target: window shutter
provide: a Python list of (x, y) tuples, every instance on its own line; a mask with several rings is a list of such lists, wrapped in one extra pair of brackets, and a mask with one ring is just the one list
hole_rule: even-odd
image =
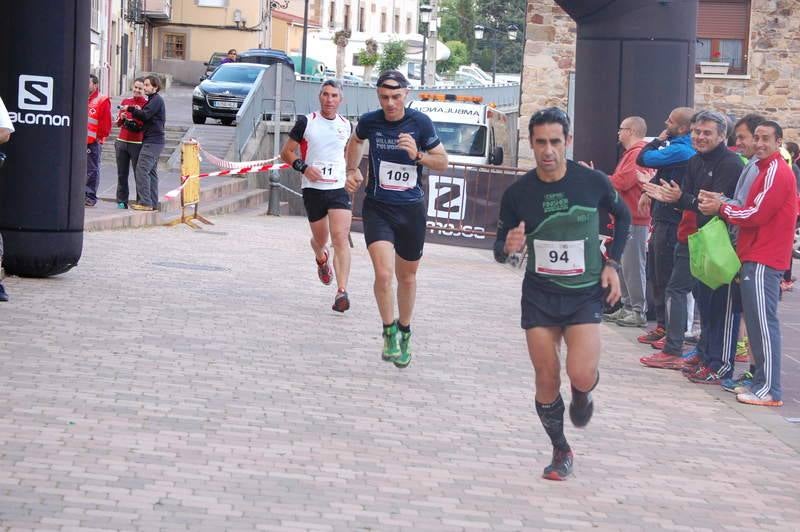
[(697, 28), (697, 38), (738, 39), (748, 41), (749, 2), (741, 1), (701, 1), (699, 5)]

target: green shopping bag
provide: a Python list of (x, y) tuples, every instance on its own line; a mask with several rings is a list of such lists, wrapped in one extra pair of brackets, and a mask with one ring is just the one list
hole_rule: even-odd
[(688, 238), (688, 244), (690, 256), (690, 269), (693, 276), (712, 289), (716, 289), (723, 285), (730, 283), (741, 267), (741, 263), (731, 243), (726, 225), (719, 217), (715, 217)]

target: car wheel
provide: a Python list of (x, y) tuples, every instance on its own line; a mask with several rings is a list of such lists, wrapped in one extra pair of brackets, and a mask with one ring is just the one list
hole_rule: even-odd
[(206, 116), (204, 115), (192, 113), (192, 120), (194, 124), (205, 124), (206, 120)]
[(800, 225), (797, 225), (795, 230), (793, 246), (793, 258), (800, 259)]
[(223, 125), (228, 126), (229, 126), (233, 123), (233, 119), (231, 118), (222, 118), (224, 119), (220, 119), (220, 121)]

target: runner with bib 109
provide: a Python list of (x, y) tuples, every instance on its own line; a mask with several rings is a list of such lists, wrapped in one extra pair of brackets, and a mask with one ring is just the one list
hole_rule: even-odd
[[(374, 292), (383, 325), (383, 342), (382, 359), (402, 369), (411, 362), (411, 324), (416, 292), (416, 274), (422, 254), (426, 230), (426, 208), (423, 191), (420, 185), (423, 166), (439, 171), (447, 169), (448, 158), (429, 117), (421, 112), (405, 107), (409, 83), (399, 71), (390, 70), (381, 73), (377, 81), (377, 94), (381, 108), (365, 114), (361, 117), (346, 149), (347, 178), (345, 187), (352, 193), (365, 181), (359, 169), (364, 141), (369, 140), (368, 180), (362, 211), (364, 235), (375, 273)], [(398, 320), (395, 319), (392, 283), (396, 275), (397, 281)]]
[[(497, 261), (505, 262), (509, 254), (521, 251), (528, 244), (528, 260), (522, 288), (521, 309), (521, 327), (525, 329), (528, 350), (535, 374), (535, 409), (553, 445), (552, 463), (544, 469), (543, 478), (563, 481), (572, 471), (573, 453), (565, 437), (563, 427), (564, 404), (560, 392), (560, 367), (559, 352), (562, 339), (566, 342), (566, 371), (571, 383), (570, 419), (577, 428), (587, 425), (593, 413), (591, 392), (599, 381), (600, 331), (604, 299), (614, 304), (621, 296), (618, 266), (629, 232), (631, 216), (623, 201), (604, 174), (566, 159), (566, 150), (572, 140), (569, 117), (558, 108), (547, 108), (533, 114), (529, 123), (530, 144), (538, 166), (510, 186), (503, 195), (494, 252)], [(615, 219), (615, 234), (604, 263), (600, 248), (599, 209), (606, 209)]]

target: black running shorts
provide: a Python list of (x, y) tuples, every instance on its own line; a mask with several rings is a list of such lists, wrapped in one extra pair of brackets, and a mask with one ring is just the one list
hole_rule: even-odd
[(327, 216), (329, 210), (338, 209), (351, 210), (352, 204), (349, 194), (344, 188), (325, 190), (310, 188), (303, 188), (303, 201), (309, 222), (314, 222), (318, 221)]
[(604, 290), (599, 284), (595, 287), (587, 290), (582, 290), (575, 294), (549, 292), (544, 290), (526, 275), (523, 282), (521, 304), (521, 328), (526, 329), (537, 327), (564, 327), (572, 325), (595, 323), (600, 323), (602, 319)]
[(409, 261), (418, 261), (422, 256), (426, 230), (426, 205), (424, 201), (405, 204), (388, 204), (366, 197), (363, 204), (362, 215), (365, 239), (367, 246), (377, 241), (388, 241), (394, 244), (395, 252), (403, 259)]

